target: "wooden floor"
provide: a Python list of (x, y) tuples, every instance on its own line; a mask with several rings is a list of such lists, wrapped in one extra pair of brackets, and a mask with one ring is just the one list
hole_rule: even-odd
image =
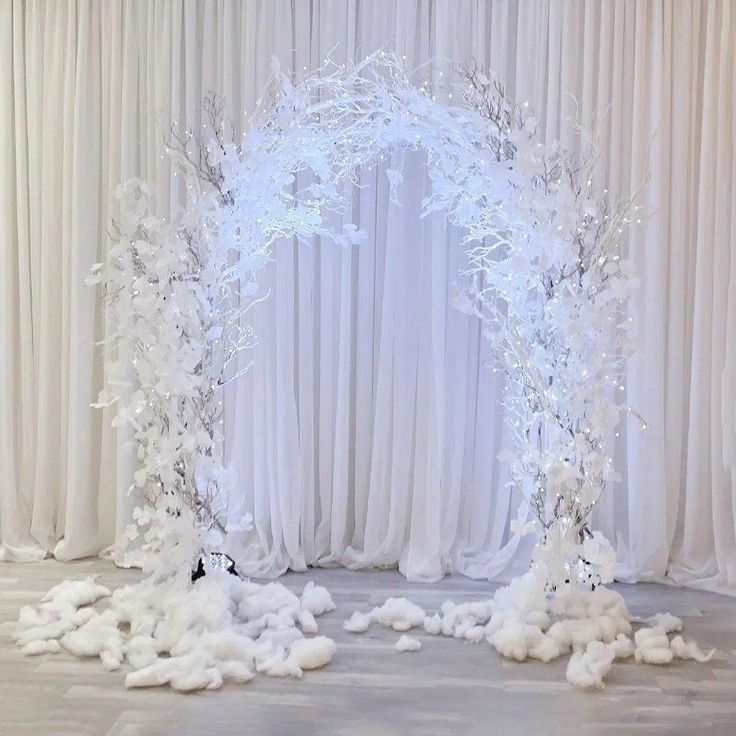
[[(167, 690), (125, 691), (122, 672), (106, 673), (98, 660), (79, 661), (64, 653), (25, 659), (10, 639), (0, 640), (0, 734), (4, 736), (99, 735), (234, 734), (245, 736), (491, 736), (647, 734), (669, 735), (713, 734), (736, 735), (736, 600), (712, 594), (653, 585), (620, 586), (632, 613), (643, 616), (667, 609), (685, 620), (686, 634), (697, 639), (703, 648), (717, 646), (720, 655), (709, 663), (678, 662), (667, 668), (616, 662), (604, 692), (587, 693), (573, 689), (565, 680), (566, 659), (547, 664), (506, 662), (485, 644), (476, 645), (422, 634), (422, 651), (398, 654), (392, 648), (399, 635), (374, 627), (361, 637), (343, 632), (340, 623), (356, 609), (366, 609), (392, 595), (404, 595), (429, 609), (449, 598), (456, 601), (489, 598), (490, 585), (455, 576), (433, 585), (409, 584), (396, 572), (352, 572), (344, 570), (319, 570), (281, 578), (287, 586), (297, 591), (310, 578), (329, 588), (339, 608), (319, 619), (320, 632), (336, 639), (339, 648), (330, 667), (308, 674), (300, 681), (259, 677), (245, 686), (228, 685), (220, 691), (183, 695)], [(27, 565), (0, 563), (0, 621), (13, 620), (22, 605), (36, 601), (52, 585), (64, 578), (99, 573), (103, 584), (117, 586), (136, 579), (137, 573), (115, 569), (108, 563), (94, 559), (63, 565), (51, 560)]]

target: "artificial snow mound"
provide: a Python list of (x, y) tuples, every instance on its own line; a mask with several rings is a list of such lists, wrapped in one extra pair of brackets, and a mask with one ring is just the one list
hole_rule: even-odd
[(685, 642), (682, 636), (679, 635), (672, 638), (670, 645), (675, 657), (682, 659), (691, 659), (702, 663), (710, 661), (713, 657), (716, 651), (715, 649), (711, 649), (707, 655), (698, 647), (695, 641), (691, 641)]
[(384, 604), (374, 608), (368, 613), (354, 612), (350, 618), (343, 625), (343, 629), (352, 633), (364, 633), (374, 622), (398, 632), (403, 632), (413, 628), (425, 626), (426, 617), (424, 610), (404, 597), (393, 597), (386, 600)]
[(417, 639), (403, 634), (395, 644), (394, 647), (397, 652), (414, 652), (421, 649), (421, 642)]
[[(127, 688), (168, 686), (182, 692), (220, 688), (225, 681), (247, 683), (260, 672), (270, 676), (301, 677), (304, 671), (323, 667), (331, 661), (337, 645), (324, 635), (306, 639), (304, 635), (317, 632), (316, 617), (336, 607), (327, 589), (309, 582), (299, 597), (279, 583), (258, 584), (218, 571), (212, 571), (192, 585), (187, 576), (155, 583), (150, 579), (111, 592), (90, 578), (64, 582), (48, 591), (39, 605), (22, 608), (12, 634), (26, 656), (58, 652), (62, 647), (78, 657), (99, 657), (105, 670), (117, 670), (125, 662), (131, 669), (124, 681)], [(99, 611), (90, 606), (104, 599), (104, 609)]]
[(658, 613), (646, 620), (646, 622), (650, 627), (663, 629), (665, 633), (680, 632), (682, 629), (682, 620), (668, 612), (664, 612), (662, 613)]
[(301, 670), (311, 670), (320, 668), (330, 663), (335, 652), (336, 648), (335, 642), (330, 638), (322, 636), (312, 638), (299, 640), (292, 645), (287, 661), (295, 667)]
[(305, 586), (301, 598), (301, 606), (315, 616), (334, 610), (336, 607), (330, 593), (322, 586), (317, 586), (310, 580)]
[(22, 653), (27, 656), (32, 656), (47, 653), (59, 653), (61, 646), (57, 640), (42, 640), (38, 640), (32, 641), (22, 648)]
[(53, 602), (58, 605), (67, 604), (72, 607), (77, 608), (94, 603), (101, 598), (110, 596), (111, 592), (108, 588), (95, 584), (95, 576), (91, 576), (83, 580), (66, 580), (50, 589), (42, 598), (42, 602)]
[(343, 629), (352, 633), (363, 633), (367, 631), (371, 623), (371, 618), (370, 614), (363, 614), (357, 611), (352, 614), (350, 619), (344, 622)]
[(635, 661), (651, 664), (667, 664), (672, 661), (674, 654), (670, 646), (665, 627), (659, 627), (643, 628), (637, 631), (635, 635), (635, 642), (636, 644), (635, 655)]
[(591, 641), (584, 650), (580, 649), (574, 652), (569, 660), (566, 672), (567, 681), (581, 688), (596, 688), (601, 689), (605, 688), (603, 680), (610, 670), (612, 663), (616, 656), (615, 651), (612, 646), (603, 643), (599, 641)]
[(373, 609), (370, 614), (371, 620), (377, 622), (383, 626), (392, 628), (396, 631), (406, 631), (412, 628), (422, 626), (425, 618), (424, 610), (404, 597), (393, 597), (386, 600), (384, 604)]
[[(445, 600), (437, 612), (429, 614), (405, 598), (391, 598), (368, 613), (355, 612), (343, 627), (347, 632), (362, 633), (374, 622), (397, 631), (405, 631), (419, 626), (431, 636), (442, 635), (475, 643), (485, 641), (506, 658), (521, 662), (530, 659), (547, 662), (571, 653), (567, 669), (567, 680), (576, 687), (600, 689), (615, 660), (634, 657), (636, 662), (666, 664), (677, 658), (708, 661), (716, 650), (705, 653), (693, 641), (687, 642), (679, 635), (669, 639), (669, 634), (682, 630), (682, 621), (668, 612), (656, 614), (647, 619), (636, 619), (630, 615), (622, 595), (601, 585), (587, 590), (571, 585), (562, 586), (551, 596), (547, 595), (543, 576), (533, 569), (497, 590), (492, 599), (461, 603)], [(395, 645), (396, 651), (416, 651), (421, 645), (417, 640), (403, 635)], [(635, 632), (632, 642), (632, 621), (649, 624)]]
[[(317, 617), (336, 608), (327, 589), (309, 581), (299, 597), (277, 582), (261, 585), (215, 570), (193, 585), (187, 576), (154, 583), (152, 578), (111, 592), (91, 578), (64, 582), (52, 588), (38, 605), (22, 607), (12, 633), (24, 655), (33, 656), (66, 650), (79, 657), (99, 657), (105, 670), (116, 670), (126, 663), (130, 668), (124, 683), (129, 688), (168, 686), (181, 692), (220, 688), (227, 681), (245, 684), (259, 673), (273, 677), (302, 677), (305, 671), (329, 665), (337, 647), (334, 641), (324, 636), (304, 637), (318, 632)], [(591, 591), (565, 586), (548, 598), (542, 577), (532, 570), (496, 592), (490, 600), (459, 603), (445, 601), (437, 612), (430, 614), (404, 597), (394, 597), (367, 613), (355, 612), (342, 626), (349, 633), (364, 633), (373, 622), (401, 633), (419, 627), (432, 636), (442, 635), (475, 643), (485, 641), (505, 657), (519, 661), (534, 659), (546, 662), (571, 652), (567, 668), (567, 680), (577, 687), (602, 689), (615, 660), (633, 657), (636, 662), (664, 665), (676, 658), (707, 662), (714, 656), (715, 649), (705, 654), (694, 641), (685, 641), (681, 635), (682, 621), (668, 612), (637, 620), (645, 624), (631, 636), (633, 621), (620, 594), (600, 586)], [(405, 634), (393, 645), (398, 652), (419, 651), (421, 642)]]
[(431, 635), (439, 635), (442, 631), (442, 617), (439, 613), (432, 616), (425, 616), (424, 623), (423, 625), (425, 632)]

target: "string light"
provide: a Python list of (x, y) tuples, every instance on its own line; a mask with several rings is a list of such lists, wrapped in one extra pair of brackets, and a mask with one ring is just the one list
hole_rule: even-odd
[[(224, 525), (218, 514), (228, 481), (222, 462), (223, 386), (243, 375), (251, 363), (237, 356), (255, 345), (253, 328), (243, 326), (247, 311), (259, 296), (230, 303), (230, 290), (241, 298), (270, 258), (272, 244), (281, 238), (311, 239), (316, 233), (344, 246), (361, 242), (365, 236), (351, 224), (334, 233), (326, 226), (330, 214), (346, 210), (350, 189), (338, 185), (358, 182), (363, 165), (370, 171), (392, 153), (424, 148), (434, 188), (423, 204), (425, 214), (443, 209), (451, 222), (465, 231), (465, 287), (457, 303), (480, 321), (501, 362), (492, 371), (505, 373), (503, 403), (514, 444), (509, 470), (513, 484), (530, 490), (526, 497), (543, 533), (541, 548), (560, 532), (573, 546), (547, 557), (544, 565), (553, 580), (557, 563), (589, 572), (590, 566), (568, 556), (588, 533), (589, 513), (607, 485), (612, 462), (604, 443), (619, 416), (613, 386), (625, 391), (619, 377), (625, 349), (616, 329), (625, 318), (610, 305), (626, 303), (632, 282), (613, 248), (630, 205), (614, 212), (594, 186), (589, 166), (575, 168), (564, 149), (544, 146), (503, 91), (477, 69), (465, 70), (461, 99), (466, 110), (442, 106), (427, 81), (413, 87), (400, 59), (381, 51), (354, 65), (329, 65), (294, 82), (290, 75), (277, 75), (279, 96), (257, 116), (249, 135), (232, 129), (238, 144), (226, 137), (221, 104), (210, 97), (201, 134), (180, 136), (175, 129), (165, 148), (190, 191), (188, 211), (163, 229), (147, 209), (148, 196), (137, 183), (124, 188), (120, 234), (103, 277), (109, 294), (119, 294), (109, 302), (122, 341), (146, 346), (145, 366), (134, 355), (130, 360), (143, 396), (107, 385), (108, 397), (117, 400), (122, 424), (136, 411), (135, 430), (144, 488), (156, 488), (151, 504), (166, 495), (167, 508), (188, 515), (194, 528), (188, 545), (201, 548), (207, 530)], [(294, 175), (312, 167), (319, 182), (308, 189), (293, 189)], [(387, 171), (392, 195), (401, 182), (401, 164)], [(169, 452), (175, 478), (160, 470)], [(206, 486), (198, 480), (202, 464), (208, 466)]]

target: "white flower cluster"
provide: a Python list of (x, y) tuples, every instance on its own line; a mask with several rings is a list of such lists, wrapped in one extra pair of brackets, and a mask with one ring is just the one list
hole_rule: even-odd
[(151, 213), (149, 189), (143, 181), (130, 180), (118, 189), (119, 217), (114, 221), (115, 241), (110, 250), (107, 265), (97, 264), (89, 281), (104, 280), (104, 299), (116, 330), (107, 338), (118, 346), (115, 359), (105, 364), (106, 386), (100, 394), (97, 406), (116, 405), (113, 426), (130, 426), (135, 440), (139, 464), (131, 487), (142, 495), (142, 504), (137, 507), (122, 541), (133, 550), (128, 560), (159, 576), (187, 567), (204, 547), (215, 546), (224, 528), (224, 515), (230, 478), (222, 462), (222, 386), (241, 375), (249, 366), (237, 366), (238, 353), (254, 345), (252, 330), (240, 320), (254, 300), (239, 287), (246, 262), (220, 234), (216, 215), (220, 203), (212, 191), (191, 197), (190, 206), (174, 224)]
[(475, 195), (467, 206), (472, 213), (454, 217), (480, 243), (469, 246), (471, 286), (464, 295), (467, 310), (480, 317), (506, 377), (504, 403), (515, 447), (498, 458), (509, 462), (512, 480), (522, 489), (532, 509), (539, 537), (533, 563), (542, 568), (552, 588), (564, 582), (596, 584), (613, 580), (615, 553), (602, 534), (589, 530), (590, 512), (608, 485), (617, 479), (609, 446), (622, 409), (624, 360), (634, 349), (634, 319), (627, 314), (627, 299), (638, 284), (631, 262), (623, 258), (621, 238), (632, 208), (629, 200), (611, 206), (605, 189), (600, 195), (593, 186), (594, 153), (580, 166), (556, 143), (545, 145), (537, 139), (535, 118), (508, 101), (499, 85), (477, 68), (465, 68), (465, 103), (488, 123), (487, 137), (496, 175), (508, 184), (507, 197), (495, 196), (490, 203)]
[[(439, 209), (466, 233), (467, 283), (459, 305), (480, 317), (506, 375), (505, 404), (516, 445), (509, 457), (512, 477), (530, 502), (541, 543), (534, 559), (554, 587), (564, 578), (596, 583), (612, 577), (611, 549), (602, 538), (593, 538), (587, 524), (591, 509), (615, 475), (608, 447), (622, 404), (622, 359), (633, 347), (625, 302), (636, 282), (620, 252), (619, 238), (628, 221), (628, 204), (613, 207), (594, 193), (590, 164), (576, 168), (565, 150), (539, 142), (534, 118), (525, 108), (512, 105), (501, 88), (478, 68), (464, 68), (464, 106), (444, 106), (425, 86), (415, 86), (397, 57), (381, 52), (348, 67), (331, 64), (297, 82), (274, 66), (273, 93), (247, 133), (227, 135), (216, 100), (207, 100), (211, 137), (173, 128), (168, 150), (190, 195), (187, 206), (171, 224), (149, 214), (146, 185), (135, 181), (123, 187), (118, 237), (102, 276), (117, 330), (120, 357), (107, 367), (107, 385), (100, 402), (119, 402), (118, 422), (133, 426), (141, 465), (135, 480), (151, 509), (138, 512), (145, 517), (148, 549), (180, 545), (182, 554), (166, 557), (180, 563), (204, 544), (198, 530), (182, 544), (183, 526), (211, 529), (217, 522), (227, 486), (219, 424), (221, 385), (244, 372), (236, 354), (254, 343), (242, 315), (258, 292), (257, 277), (278, 238), (323, 236), (346, 246), (364, 238), (353, 224), (334, 229), (362, 166), (416, 149), (425, 151), (433, 191), (423, 202), (424, 215)], [(393, 198), (402, 181), (401, 163), (387, 171)]]

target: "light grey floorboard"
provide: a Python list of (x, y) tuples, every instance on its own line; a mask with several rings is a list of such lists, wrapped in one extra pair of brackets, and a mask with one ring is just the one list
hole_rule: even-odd
[[(245, 686), (228, 685), (221, 691), (181, 695), (168, 690), (125, 691), (122, 672), (104, 673), (98, 660), (80, 661), (65, 653), (26, 659), (8, 638), (0, 639), (0, 735), (5, 736), (104, 736), (217, 735), (274, 736), (589, 736), (722, 734), (736, 736), (736, 600), (714, 594), (655, 585), (618, 586), (634, 615), (647, 615), (667, 609), (685, 620), (685, 636), (696, 638), (703, 648), (718, 647), (719, 654), (711, 663), (678, 662), (667, 668), (616, 662), (603, 692), (586, 693), (574, 689), (565, 682), (566, 659), (547, 664), (506, 662), (485, 644), (476, 645), (417, 633), (424, 646), (418, 653), (397, 654), (392, 648), (399, 635), (375, 626), (361, 637), (343, 632), (340, 623), (358, 608), (364, 610), (392, 595), (403, 595), (430, 609), (448, 598), (456, 601), (488, 598), (494, 586), (454, 576), (432, 585), (409, 584), (396, 572), (352, 572), (340, 569), (286, 575), (281, 582), (298, 591), (309, 578), (328, 586), (339, 609), (319, 619), (320, 632), (336, 639), (339, 647), (332, 664), (297, 681), (259, 677)], [(102, 583), (115, 587), (138, 579), (137, 572), (116, 569), (109, 563), (97, 559), (68, 563), (0, 564), (0, 621), (12, 621), (23, 604), (36, 602), (47, 589), (63, 579), (98, 573)]]

